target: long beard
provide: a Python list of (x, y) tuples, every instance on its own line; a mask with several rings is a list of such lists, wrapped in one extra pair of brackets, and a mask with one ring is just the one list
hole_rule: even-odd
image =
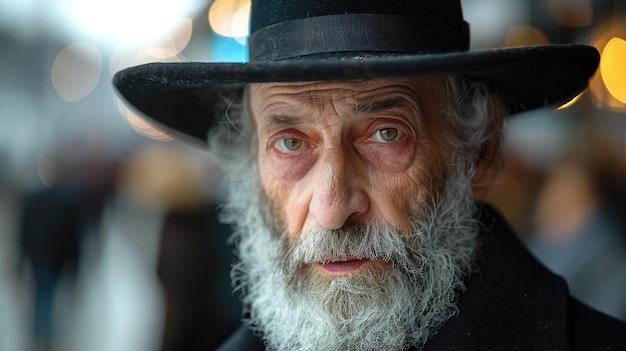
[[(462, 161), (450, 170), (445, 189), (422, 205), (422, 210), (411, 218), (413, 230), (409, 233), (401, 233), (389, 225), (377, 223), (354, 223), (337, 231), (318, 228), (302, 233), (291, 246), (277, 230), (278, 225), (260, 189), (258, 177), (251, 177), (250, 164), (242, 165), (247, 171), (233, 170), (230, 196), (224, 211), (224, 220), (235, 225), (235, 240), (240, 261), (231, 274), (236, 290), (241, 291), (244, 310), (249, 317), (245, 321), (251, 329), (260, 335), (269, 350), (403, 350), (413, 347), (421, 348), (431, 335), (458, 311), (456, 303), (459, 294), (464, 288), (463, 279), (471, 270), (472, 261), (478, 242), (478, 223), (474, 216), (476, 209), (471, 194), (471, 184)], [(329, 278), (319, 274), (311, 266), (317, 262), (342, 260), (351, 257), (380, 261), (360, 274), (335, 278)]]

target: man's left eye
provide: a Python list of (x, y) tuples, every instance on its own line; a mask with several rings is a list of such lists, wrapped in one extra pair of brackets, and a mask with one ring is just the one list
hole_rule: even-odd
[(398, 140), (404, 135), (399, 129), (395, 128), (388, 127), (379, 129), (375, 132), (371, 138), (371, 140), (384, 143), (393, 142)]
[(306, 142), (300, 139), (291, 137), (283, 138), (278, 140), (274, 143), (274, 147), (281, 152), (286, 153), (293, 153), (298, 151), (302, 149), (306, 146)]

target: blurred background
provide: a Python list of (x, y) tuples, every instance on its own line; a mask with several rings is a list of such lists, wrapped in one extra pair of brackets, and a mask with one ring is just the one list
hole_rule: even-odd
[[(219, 166), (209, 153), (183, 143), (137, 118), (116, 98), (110, 83), (113, 74), (126, 67), (153, 61), (245, 61), (249, 0), (181, 1), (151, 0), (0, 0), (0, 350), (203, 350), (215, 348), (238, 324), (239, 308), (236, 297), (231, 293), (228, 272), (234, 257), (225, 242), (231, 229), (217, 223), (215, 207), (224, 197)], [(529, 112), (512, 118), (507, 126), (506, 167), (487, 200), (501, 210), (531, 250), (553, 270), (567, 279), (574, 295), (598, 309), (626, 320), (626, 181), (626, 2), (617, 0), (530, 0), (510, 2), (495, 0), (463, 0), (463, 10), (472, 30), (472, 49), (571, 42), (594, 45), (602, 54), (601, 64), (588, 89), (566, 105)]]

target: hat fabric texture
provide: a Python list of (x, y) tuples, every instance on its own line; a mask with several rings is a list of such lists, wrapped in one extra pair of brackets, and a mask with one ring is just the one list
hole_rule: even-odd
[(113, 84), (120, 97), (140, 115), (173, 134), (193, 142), (206, 145), (209, 129), (222, 119), (224, 112), (220, 99), (239, 95), (246, 83), (293, 82), (457, 75), (485, 82), (499, 95), (512, 114), (556, 103), (564, 103), (585, 89), (599, 62), (599, 52), (589, 45), (568, 44), (475, 50), (469, 51), (469, 25), (464, 21), (459, 0), (424, 1), (420, 0), (252, 0), (248, 49), (249, 62), (239, 63), (192, 62), (152, 63), (128, 68), (114, 75)]

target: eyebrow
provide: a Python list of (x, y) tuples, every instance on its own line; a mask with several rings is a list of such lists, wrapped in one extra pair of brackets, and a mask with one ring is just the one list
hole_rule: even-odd
[(302, 116), (286, 115), (270, 115), (262, 121), (261, 125), (264, 128), (279, 126), (283, 127), (287, 126), (291, 126), (305, 124), (313, 124), (313, 119)]
[[(374, 114), (390, 110), (394, 108), (406, 106), (406, 101), (400, 98), (391, 98), (383, 100), (366, 103), (357, 103), (354, 110), (350, 112), (350, 115), (357, 114)], [(305, 116), (289, 115), (271, 115), (261, 121), (261, 127), (266, 129), (272, 127), (282, 127), (306, 124), (313, 124), (315, 123), (314, 119)]]
[(391, 98), (383, 100), (377, 101), (373, 101), (366, 104), (358, 103), (355, 107), (354, 112), (360, 114), (370, 114), (383, 112), (397, 107), (401, 107), (406, 105), (406, 103), (403, 99), (397, 98)]

